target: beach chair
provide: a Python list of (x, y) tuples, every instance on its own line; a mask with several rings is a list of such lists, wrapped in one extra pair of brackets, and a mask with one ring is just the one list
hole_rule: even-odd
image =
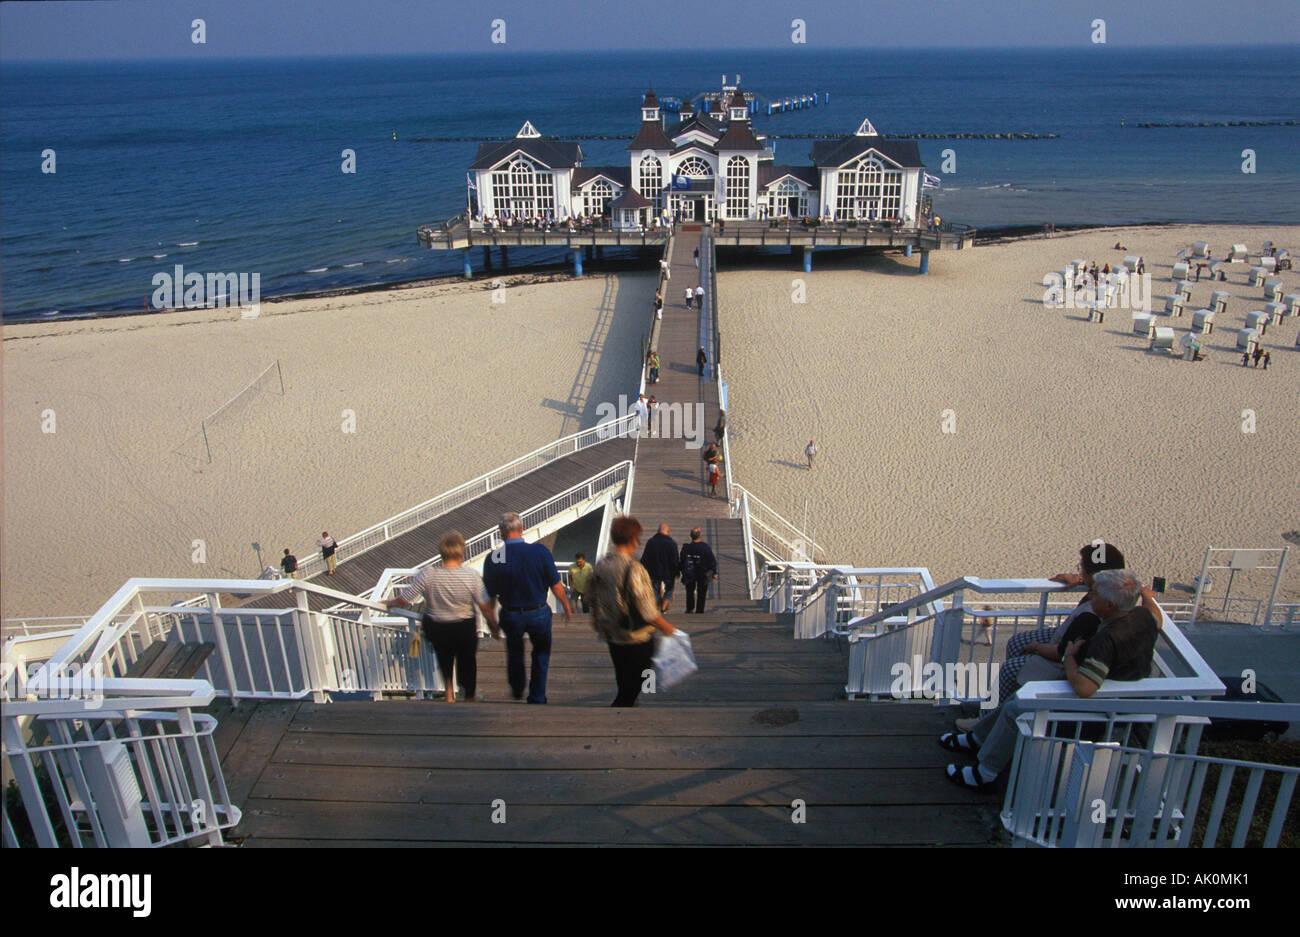
[(1183, 315), (1184, 305), (1187, 299), (1180, 293), (1167, 296), (1165, 298), (1164, 314), (1177, 317)]
[(1147, 313), (1135, 312), (1133, 315), (1133, 334), (1142, 337), (1149, 339), (1153, 337), (1156, 319), (1154, 315)]
[(1289, 250), (1283, 249), (1278, 249), (1274, 255), (1276, 266), (1276, 270), (1292, 269), (1292, 262)]
[(1104, 319), (1106, 304), (1104, 300), (1095, 300), (1086, 304), (1088, 311), (1088, 321), (1102, 323)]
[(1174, 353), (1175, 330), (1171, 327), (1156, 327), (1150, 340), (1149, 351), (1165, 350), (1172, 354)]
[(1190, 268), (1189, 264), (1185, 261), (1179, 261), (1172, 266), (1171, 279), (1175, 281), (1183, 281), (1187, 279)]
[(1201, 348), (1200, 342), (1194, 333), (1189, 332), (1185, 334), (1181, 340), (1183, 351), (1182, 356), (1184, 360), (1191, 361), (1196, 361)]
[(1245, 244), (1233, 244), (1226, 260), (1230, 263), (1246, 262), (1248, 255), (1247, 249)]
[(1192, 253), (1192, 257), (1206, 258), (1210, 258), (1210, 248), (1208, 243), (1204, 241), (1199, 241), (1193, 246)]
[(1226, 263), (1222, 261), (1214, 261), (1210, 267), (1210, 276), (1212, 280), (1226, 281), (1227, 269)]
[(1087, 266), (1087, 261), (1080, 259), (1071, 260), (1071, 267), (1076, 278), (1080, 275)]
[(1276, 257), (1264, 255), (1259, 258), (1258, 266), (1263, 268), (1269, 273), (1275, 272), (1276, 268)]
[(1248, 278), (1249, 285), (1256, 286), (1262, 285), (1267, 275), (1267, 271), (1262, 267), (1257, 266), (1251, 268)]
[(1274, 242), (1269, 240), (1264, 242), (1261, 247), (1261, 255), (1269, 254), (1274, 246)]
[(1264, 282), (1264, 298), (1269, 301), (1276, 302), (1280, 301), (1282, 297), (1283, 283), (1280, 279), (1271, 279)]
[(1177, 293), (1181, 294), (1188, 300), (1190, 300), (1194, 284), (1192, 281), (1184, 279), (1179, 281), (1176, 288)]
[(1285, 314), (1291, 316), (1300, 315), (1300, 293), (1292, 293), (1285, 296), (1283, 300), (1283, 305), (1285, 308)]
[(1287, 314), (1287, 306), (1282, 302), (1270, 302), (1265, 305), (1265, 310), (1271, 324), (1280, 325)]
[(1138, 257), (1134, 255), (1129, 255), (1124, 258), (1123, 265), (1124, 268), (1131, 272), (1136, 272), (1136, 269), (1138, 261)]
[(1212, 295), (1209, 307), (1216, 312), (1224, 312), (1228, 301), (1231, 297), (1230, 293), (1226, 291), (1215, 291)]
[(1253, 353), (1259, 343), (1260, 337), (1260, 333), (1256, 330), (1248, 328), (1238, 330), (1236, 344), (1237, 350)]
[(1206, 309), (1196, 310), (1192, 317), (1192, 331), (1202, 334), (1210, 334), (1213, 330), (1213, 323), (1215, 314), (1212, 310)]
[(1246, 314), (1246, 330), (1258, 330), (1261, 335), (1266, 334), (1267, 328), (1271, 317), (1269, 313), (1265, 311), (1254, 311)]

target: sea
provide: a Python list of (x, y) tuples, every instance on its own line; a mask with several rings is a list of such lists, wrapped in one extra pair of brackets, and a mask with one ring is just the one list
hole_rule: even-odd
[[(812, 140), (782, 134), (851, 134), (867, 116), (881, 134), (1054, 134), (1040, 139), (919, 139), (921, 157), (942, 185), (929, 191), (942, 218), (983, 228), (1185, 222), (1300, 223), (1299, 46), (1133, 49), (1101, 45), (1067, 50), (815, 50), (523, 53), (194, 61), (0, 63), (0, 306), (5, 322), (150, 312), (154, 274), (173, 270), (259, 273), (262, 298), (334, 289), (374, 288), (461, 273), (460, 254), (420, 249), (415, 230), (463, 210), (476, 137), (511, 137), (527, 119), (545, 135), (581, 142), (586, 165), (627, 164), (626, 136), (636, 132), (645, 89), (680, 98), (719, 88), (724, 77), (761, 96), (755, 130), (772, 136), (778, 164), (808, 165)], [(820, 106), (768, 115), (762, 102), (815, 93), (830, 98)], [(562, 261), (555, 249), (511, 250), (511, 269)], [(354, 153), (355, 173), (344, 173), (345, 150)]]

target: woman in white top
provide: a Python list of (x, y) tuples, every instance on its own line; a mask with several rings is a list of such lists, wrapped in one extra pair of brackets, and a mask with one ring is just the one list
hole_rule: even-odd
[(483, 613), (495, 639), (503, 637), (497, 622), (494, 604), (489, 599), (480, 574), (463, 566), (465, 541), (457, 531), (449, 531), (438, 544), (443, 565), (427, 567), (408, 585), (401, 595), (385, 601), (385, 607), (401, 606), (408, 607), (419, 595), (425, 598), (425, 609), (422, 620), (422, 632), (434, 651), (444, 684), (446, 702), (455, 702), (455, 690), (458, 679), (468, 702), (476, 699), (477, 668), (476, 659), (478, 637), (474, 609), (476, 605)]

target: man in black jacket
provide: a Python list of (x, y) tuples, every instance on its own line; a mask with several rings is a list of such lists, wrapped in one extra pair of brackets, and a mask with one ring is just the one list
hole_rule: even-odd
[(683, 584), (686, 590), (686, 613), (703, 613), (709, 583), (717, 578), (717, 563), (713, 552), (708, 544), (702, 541), (702, 530), (698, 527), (691, 530), (691, 542), (682, 547), (679, 565)]
[(658, 532), (648, 540), (642, 554), (641, 563), (646, 569), (649, 575), (661, 613), (668, 610), (678, 572), (678, 548), (676, 543), (669, 535), (669, 526), (665, 523), (661, 523), (658, 528)]

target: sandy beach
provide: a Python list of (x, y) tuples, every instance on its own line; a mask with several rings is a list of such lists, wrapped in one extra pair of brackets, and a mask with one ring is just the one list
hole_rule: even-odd
[[(723, 369), (730, 386), (732, 462), (735, 478), (798, 525), (804, 523), (833, 560), (868, 566), (928, 566), (938, 584), (961, 575), (1022, 577), (1073, 569), (1079, 546), (1100, 536), (1120, 546), (1139, 573), (1190, 584), (1207, 546), (1284, 547), (1283, 533), (1300, 530), (1297, 466), (1300, 449), (1300, 350), (1294, 349), (1300, 319), (1290, 317), (1264, 337), (1273, 359), (1269, 369), (1242, 368), (1234, 340), (1247, 312), (1263, 308), (1263, 288), (1245, 285), (1248, 265), (1234, 264), (1227, 283), (1197, 282), (1188, 311), (1206, 306), (1213, 290), (1226, 288), (1234, 297), (1205, 341), (1206, 361), (1192, 363), (1146, 352), (1148, 341), (1132, 334), (1130, 310), (1111, 310), (1102, 324), (1089, 323), (1082, 309), (1045, 309), (1041, 277), (1079, 258), (1117, 265), (1128, 252), (1146, 257), (1158, 309), (1174, 290), (1170, 270), (1177, 250), (1206, 239), (1218, 258), (1232, 242), (1245, 242), (1255, 254), (1264, 240), (1300, 247), (1300, 228), (1181, 226), (1094, 230), (933, 254), (928, 278), (915, 275), (919, 260), (892, 255), (863, 260), (857, 269), (820, 269), (805, 277), (792, 256), (781, 270), (721, 272)], [(1300, 598), (1300, 557), (1291, 556), (1283, 591), (1293, 602)], [(815, 467), (808, 471), (801, 452), (810, 436), (822, 447)], [(795, 278), (806, 281), (807, 303), (791, 303)], [(1192, 323), (1186, 317), (1159, 320), (1182, 336)], [(1300, 290), (1300, 276), (1284, 270), (1285, 293)], [(1245, 410), (1255, 413), (1255, 433), (1242, 432)], [(956, 433), (943, 433), (944, 411), (952, 411)]]
[[(1198, 364), (1148, 353), (1125, 308), (1091, 324), (1080, 309), (1045, 309), (1041, 277), (1077, 257), (1118, 264), (1126, 252), (1145, 255), (1160, 309), (1175, 253), (1197, 239), (1209, 240), (1218, 256), (1230, 242), (1297, 244), (1300, 228), (1155, 227), (1095, 230), (934, 254), (928, 278), (900, 254), (822, 264), (806, 277), (794, 257), (720, 274), (724, 373), (731, 387), (732, 468), (737, 480), (814, 536), (836, 562), (930, 567), (934, 577), (1040, 575), (1071, 568), (1077, 546), (1099, 536), (1118, 543), (1141, 573), (1190, 583), (1206, 546), (1280, 547), (1300, 525), (1294, 454), (1299, 450), (1297, 318), (1268, 331), (1271, 369), (1242, 368), (1232, 346), (1246, 312), (1263, 307), (1262, 288), (1245, 285), (1247, 265), (1234, 265), (1229, 284), (1197, 283), (1189, 310), (1206, 304), (1214, 288), (1234, 294)], [(4, 340), (4, 617), (90, 614), (129, 576), (253, 576), (258, 572), (254, 541), (272, 565), (285, 545), (304, 557), (323, 528), (343, 538), (563, 435), (594, 424), (597, 404), (635, 391), (641, 336), (655, 280), (648, 274), (511, 277), (501, 304), (482, 281), (266, 304), (256, 320), (227, 309), (5, 328)], [(282, 396), (276, 371), (208, 427), (214, 462), (207, 463), (198, 423), (278, 359), (285, 377)], [(810, 436), (822, 447), (815, 470), (805, 468), (801, 450)], [(1300, 599), (1300, 562), (1293, 562), (1282, 594)], [(796, 280), (804, 280), (806, 303), (791, 302)], [(1242, 432), (1244, 410), (1255, 412), (1255, 433)], [(207, 563), (194, 563), (195, 540), (203, 540)], [(1294, 272), (1282, 273), (1288, 293), (1300, 287)]]
[[(78, 322), (6, 326), (3, 345), (4, 434), (3, 617), (90, 614), (129, 577), (257, 576), (256, 541), (265, 563), (276, 564), (286, 545), (305, 557), (323, 529), (343, 538), (596, 420), (596, 404), (636, 390), (641, 340), (654, 281), (650, 273), (589, 277), (555, 286), (533, 275), (505, 278), (504, 302), (495, 304), (487, 282), (262, 304), (258, 319), (242, 319), (239, 310), (190, 311)], [(208, 427), (214, 462), (206, 462), (199, 422), (279, 359), (284, 377), (283, 396), (274, 370), (258, 391), (242, 398)], [(194, 563), (195, 540), (202, 540), (207, 563)], [(345, 432), (347, 410), (355, 417), (355, 432)]]

